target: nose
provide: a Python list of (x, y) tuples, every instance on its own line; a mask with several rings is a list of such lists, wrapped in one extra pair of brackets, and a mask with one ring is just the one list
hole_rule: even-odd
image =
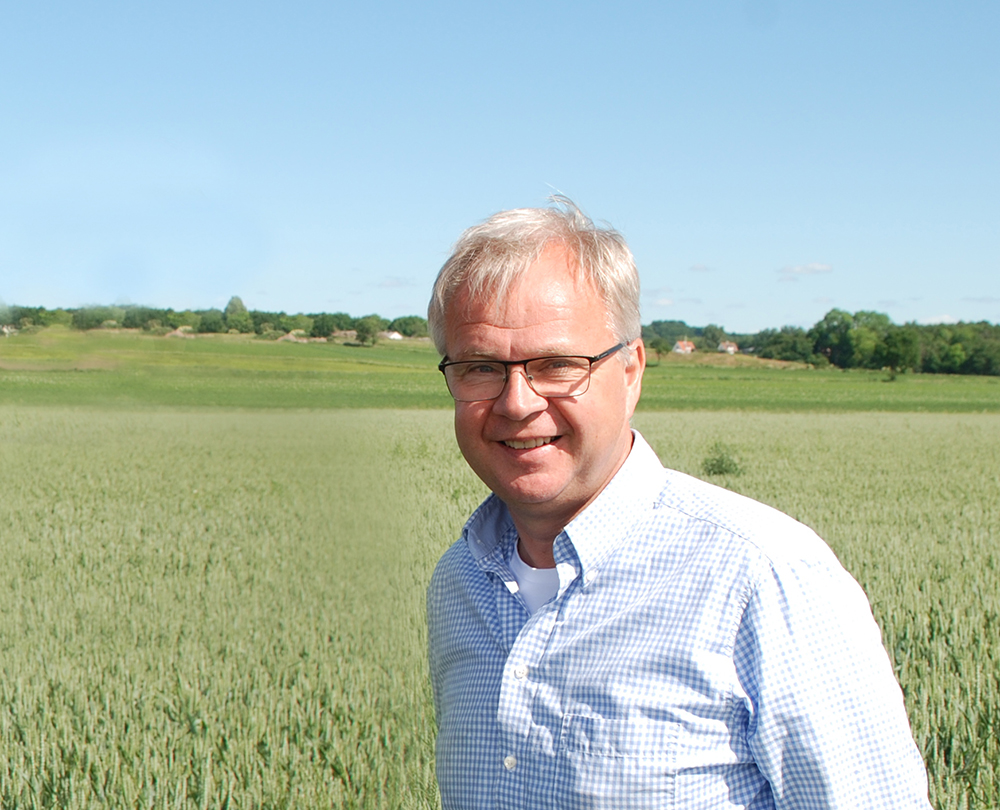
[(514, 421), (520, 421), (535, 413), (545, 410), (548, 406), (547, 399), (539, 395), (531, 388), (523, 367), (514, 366), (509, 369), (505, 386), (499, 397), (494, 402), (493, 411), (498, 414)]

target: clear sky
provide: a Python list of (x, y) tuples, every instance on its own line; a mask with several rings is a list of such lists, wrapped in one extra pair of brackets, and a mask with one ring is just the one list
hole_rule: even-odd
[(423, 315), (431, 282), (460, 230), (503, 208), (542, 205), (553, 191), (565, 192), (589, 214), (622, 230), (636, 255), (643, 283), (643, 321), (675, 319), (742, 332), (789, 324), (810, 326), (832, 307), (885, 311), (896, 321), (1000, 320), (1000, 7), (996, 0), (819, 3), (784, 0), (700, 0), (696, 2), (311, 2), (37, 2), (0, 3), (0, 299), (8, 303), (53, 307), (126, 302), (176, 308), (222, 307), (234, 293), (256, 309)]

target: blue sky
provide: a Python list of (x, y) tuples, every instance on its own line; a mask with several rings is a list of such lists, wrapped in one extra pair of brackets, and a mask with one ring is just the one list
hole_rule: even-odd
[(695, 3), (376, 3), (59, 2), (0, 4), (0, 300), (49, 307), (121, 302), (188, 308), (222, 307), (236, 293), (253, 309), (422, 315), (432, 280), (460, 230), (503, 208), (542, 205), (554, 190), (570, 195), (589, 215), (623, 230), (636, 256), (643, 283), (643, 320), (678, 319), (744, 332), (787, 324), (810, 326), (832, 307), (886, 311), (895, 321), (1000, 320), (1000, 2), (791, 3), (780, 0), (705, 0)]

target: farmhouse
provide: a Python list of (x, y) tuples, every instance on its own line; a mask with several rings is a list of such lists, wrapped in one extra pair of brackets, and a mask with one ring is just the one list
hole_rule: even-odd
[(721, 341), (718, 346), (718, 352), (733, 355), (738, 352), (739, 348), (736, 343), (729, 341)]
[(672, 351), (679, 354), (689, 354), (695, 352), (695, 347), (693, 342), (683, 339), (685, 340), (678, 340), (674, 345)]

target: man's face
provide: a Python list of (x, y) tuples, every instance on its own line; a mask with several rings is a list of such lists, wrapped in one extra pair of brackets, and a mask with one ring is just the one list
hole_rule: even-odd
[[(456, 436), (464, 457), (480, 478), (506, 503), (513, 516), (554, 521), (563, 526), (602, 490), (626, 458), (632, 443), (629, 421), (639, 397), (645, 353), (640, 340), (628, 366), (617, 353), (593, 365), (589, 390), (578, 397), (546, 399), (535, 394), (526, 381), (522, 367), (513, 367), (500, 398), (483, 402), (456, 402), (455, 418)], [(576, 280), (563, 247), (556, 245), (548, 247), (512, 291), (504, 307), (498, 309), (491, 300), (472, 300), (460, 290), (448, 309), (446, 323), (447, 357), (453, 361), (480, 359), (516, 360), (553, 355), (597, 356), (618, 342), (608, 325), (605, 306), (591, 283)]]

